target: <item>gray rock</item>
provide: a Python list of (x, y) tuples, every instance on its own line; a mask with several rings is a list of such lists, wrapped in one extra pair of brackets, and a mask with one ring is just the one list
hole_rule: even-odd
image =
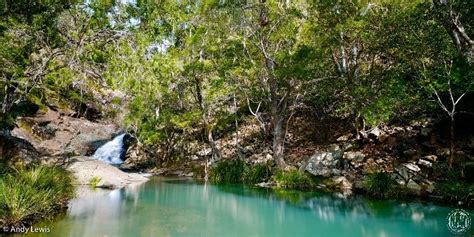
[(395, 170), (399, 177), (403, 179), (403, 183), (405, 183), (412, 179), (421, 169), (416, 165), (411, 163), (404, 163), (397, 167)]
[(205, 156), (209, 156), (211, 154), (212, 150), (211, 148), (205, 148), (195, 153), (197, 154), (197, 155), (202, 157)]
[(378, 127), (376, 127), (370, 131), (369, 134), (370, 135), (371, 135), (378, 138), (383, 131)]
[(270, 188), (275, 186), (276, 184), (272, 182), (263, 182), (255, 184), (255, 186), (265, 188)]
[(402, 165), (413, 172), (419, 172), (421, 169), (416, 165), (412, 163), (406, 163)]
[(418, 162), (418, 164), (426, 167), (432, 167), (432, 163), (429, 161), (422, 159), (421, 158)]
[(337, 138), (336, 141), (341, 142), (348, 141), (353, 135), (352, 133), (349, 133), (345, 134)]
[(44, 112), (38, 113), (31, 117), (25, 117), (20, 119), (22, 126), (18, 126), (12, 131), (12, 135), (26, 140), (32, 144), (36, 150), (44, 156), (60, 156), (87, 155), (92, 153), (99, 147), (112, 138), (118, 132), (118, 128), (111, 124), (104, 124), (92, 122), (88, 120), (63, 115), (58, 112), (51, 110)]
[(309, 160), (305, 168), (308, 172), (316, 176), (330, 177), (331, 176), (338, 175), (342, 172), (338, 169), (338, 166), (342, 157), (342, 152), (338, 151), (333, 151), (331, 152), (316, 152)]
[(344, 152), (343, 157), (345, 160), (356, 161), (363, 161), (365, 157), (365, 154), (359, 151), (347, 151), (349, 152)]
[(423, 159), (433, 162), (436, 162), (437, 160), (437, 156), (435, 155), (427, 155), (429, 156), (424, 156)]
[(110, 165), (104, 162), (87, 157), (72, 157), (70, 163), (67, 168), (74, 176), (76, 185), (89, 185), (92, 178), (97, 178), (101, 180), (96, 187), (113, 188), (120, 188), (125, 186), (131, 183), (137, 183), (144, 182), (149, 179), (142, 174), (130, 173), (126, 173), (113, 166)]
[(416, 192), (420, 192), (422, 189), (422, 187), (414, 181), (412, 180), (410, 180), (406, 186), (409, 189)]
[(339, 176), (339, 177), (332, 178), (334, 182), (339, 185), (340, 189), (346, 192), (351, 192), (352, 190), (353, 185), (347, 178), (343, 176)]

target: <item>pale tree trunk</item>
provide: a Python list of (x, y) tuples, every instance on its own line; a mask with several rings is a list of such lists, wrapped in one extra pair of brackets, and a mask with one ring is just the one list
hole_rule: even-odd
[(464, 56), (468, 61), (471, 66), (474, 64), (474, 42), (467, 34), (462, 24), (459, 20), (459, 14), (452, 9), (451, 5), (449, 0), (433, 0), (435, 7), (439, 10), (438, 19), (443, 26), (451, 37), (460, 54)]
[(455, 123), (456, 107), (466, 93), (461, 94), (459, 97), (455, 98), (452, 91), (450, 81), (448, 81), (448, 89), (450, 100), (450, 104), (451, 102), (450, 108), (443, 102), (437, 90), (433, 87), (431, 87), (437, 99), (437, 101), (439, 105), (448, 115), (450, 119), (450, 128), (449, 155), (447, 163), (448, 163), (448, 169), (451, 171), (454, 158), (454, 142), (455, 134), (454, 129)]

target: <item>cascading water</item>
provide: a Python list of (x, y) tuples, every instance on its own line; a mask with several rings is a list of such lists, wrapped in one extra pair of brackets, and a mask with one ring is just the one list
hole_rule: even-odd
[(121, 159), (122, 153), (123, 155), (124, 150), (123, 146), (124, 146), (123, 142), (125, 134), (122, 134), (117, 136), (112, 140), (108, 142), (102, 146), (97, 150), (96, 151), (93, 156), (95, 159), (103, 161), (107, 163), (117, 165), (123, 163)]

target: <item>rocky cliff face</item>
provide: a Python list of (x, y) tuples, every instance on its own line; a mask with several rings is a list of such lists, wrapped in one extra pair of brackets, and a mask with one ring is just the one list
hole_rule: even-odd
[(0, 157), (16, 162), (29, 162), (36, 159), (41, 159), (46, 160), (50, 159), (57, 160), (79, 155), (90, 155), (99, 147), (112, 138), (120, 130), (114, 125), (94, 122), (81, 118), (76, 118), (62, 114), (60, 112), (49, 109), (27, 117), (19, 118), (15, 128), (10, 132), (4, 132), (0, 144)]

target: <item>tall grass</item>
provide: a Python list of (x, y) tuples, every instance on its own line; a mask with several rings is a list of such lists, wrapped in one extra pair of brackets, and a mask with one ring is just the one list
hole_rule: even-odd
[(210, 169), (209, 175), (211, 182), (218, 183), (236, 183), (255, 184), (269, 179), (271, 175), (271, 171), (269, 167), (265, 164), (246, 164), (243, 160), (239, 159), (233, 159), (229, 160), (222, 160), (218, 162), (212, 167)]
[(74, 192), (71, 175), (66, 171), (60, 168), (39, 165), (30, 167), (18, 169), (0, 176), (0, 226), (22, 225), (38, 218), (41, 218), (55, 212), (60, 208), (65, 206), (68, 200), (73, 197)]

